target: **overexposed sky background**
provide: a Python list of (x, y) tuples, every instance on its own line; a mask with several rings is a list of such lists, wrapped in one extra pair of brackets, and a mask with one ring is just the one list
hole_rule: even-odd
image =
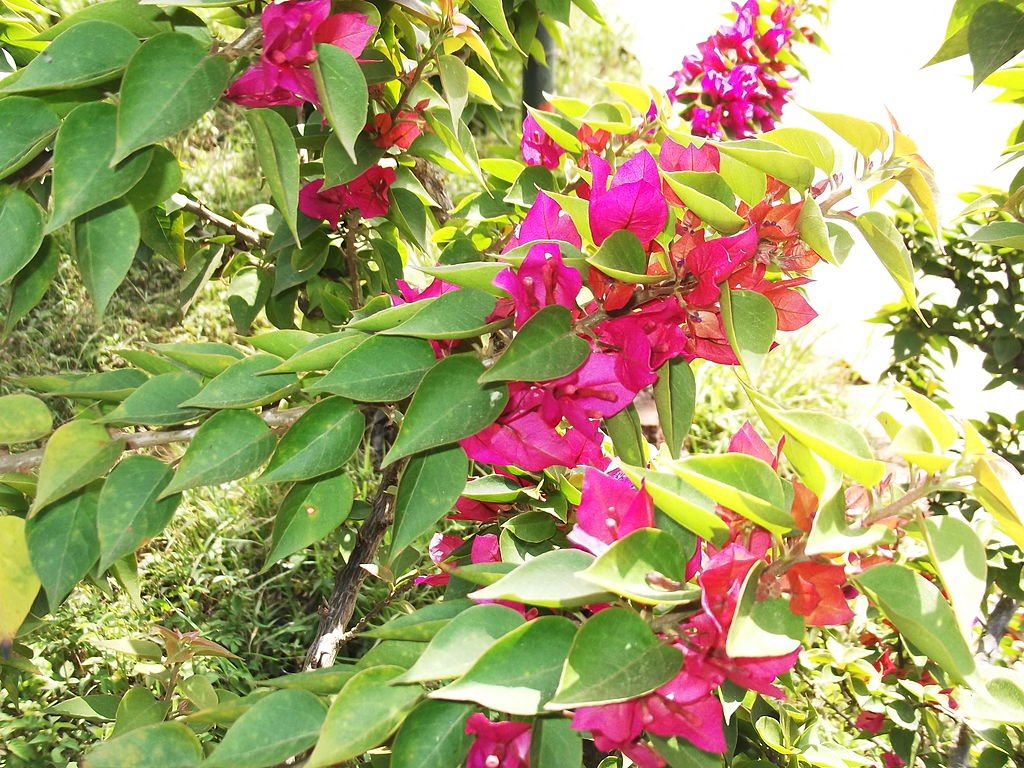
[[(1024, 118), (1024, 111), (1017, 105), (992, 103), (999, 91), (986, 85), (972, 91), (970, 61), (965, 57), (922, 69), (941, 44), (953, 0), (832, 0), (831, 19), (824, 33), (829, 53), (805, 44), (798, 50), (813, 79), (799, 82), (795, 90), (796, 104), (812, 109), (839, 112), (888, 124), (887, 107), (936, 173), (941, 196), (941, 217), (948, 223), (964, 206), (956, 195), (979, 184), (1006, 187), (1018, 165), (1000, 168), (1000, 153), (1011, 130)], [(885, 328), (864, 322), (883, 304), (897, 300), (901, 293), (867, 247), (860, 243), (840, 270), (824, 264), (816, 269), (808, 297), (820, 315), (815, 332), (828, 331), (816, 347), (842, 358), (869, 380), (874, 380), (889, 362), (892, 341), (883, 336)], [(627, 46), (640, 58), (646, 81), (664, 88), (682, 59), (724, 22), (722, 14), (732, 8), (729, 0), (601, 0), (614, 28), (624, 28)], [(979, 419), (990, 409), (1011, 416), (1024, 406), (1024, 394), (1009, 386), (981, 393), (989, 378), (980, 367), (980, 357), (967, 350), (946, 383), (958, 412)], [(810, 128), (835, 138), (837, 149), (844, 147), (822, 124), (795, 105), (789, 105), (782, 124)], [(926, 284), (920, 288), (925, 292), (940, 287)]]

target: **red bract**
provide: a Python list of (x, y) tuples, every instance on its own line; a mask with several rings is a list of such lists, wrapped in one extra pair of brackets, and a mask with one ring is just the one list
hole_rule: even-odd
[(906, 765), (905, 761), (893, 752), (884, 752), (882, 756), (884, 768), (901, 768)]
[(757, 249), (757, 234), (755, 229), (751, 227), (736, 235), (716, 238), (699, 244), (685, 255), (685, 268), (687, 273), (694, 275), (697, 279), (697, 285), (686, 297), (688, 304), (694, 307), (703, 307), (712, 305), (718, 301), (721, 292), (718, 285), (754, 257)]
[(651, 242), (665, 227), (668, 217), (667, 204), (661, 190), (661, 181), (657, 166), (652, 155), (646, 150), (642, 150), (616, 170), (612, 177), (610, 164), (599, 156), (588, 152), (588, 159), (594, 175), (590, 193), (589, 219), (594, 243), (600, 246), (611, 233), (620, 230), (627, 230), (635, 234), (645, 248), (649, 248)]
[(863, 711), (859, 714), (854, 726), (873, 734), (876, 734), (880, 732), (886, 720), (885, 715), (881, 713), (867, 711)]
[(781, 448), (785, 441), (785, 437), (781, 437), (774, 452), (770, 447), (757, 433), (749, 421), (746, 421), (730, 440), (727, 452), (732, 453), (741, 453), (760, 459), (777, 471)]
[(581, 501), (576, 510), (576, 525), (568, 535), (568, 539), (598, 556), (607, 550), (610, 544), (641, 528), (654, 527), (652, 498), (642, 486), (638, 491), (629, 480), (616, 478), (588, 467), (584, 475)]
[(512, 298), (515, 308), (514, 326), (518, 329), (541, 308), (558, 303), (573, 310), (576, 306), (575, 299), (582, 287), (582, 278), (577, 270), (564, 265), (557, 244), (540, 244), (533, 246), (517, 270), (510, 268), (503, 270), (493, 280), (494, 285), (506, 291)]
[(531, 736), (531, 726), (527, 723), (507, 721), (491, 722), (484, 714), (474, 713), (467, 719), (466, 734), (475, 734), (476, 738), (470, 748), (466, 761), (466, 768), (528, 768)]
[(529, 165), (542, 165), (550, 169), (558, 168), (561, 156), (567, 152), (547, 135), (535, 119), (532, 114), (528, 114), (523, 123), (523, 134), (521, 144), (521, 151), (524, 161)]
[(417, 112), (399, 111), (397, 118), (393, 118), (389, 112), (383, 112), (373, 115), (372, 124), (368, 124), (367, 129), (373, 140), (374, 145), (385, 150), (395, 147), (407, 150), (422, 131), (424, 120)]
[(846, 583), (845, 568), (841, 565), (808, 561), (795, 563), (785, 573), (783, 577), (784, 588), (791, 593), (789, 608), (795, 614), (804, 616), (807, 624), (814, 626), (826, 626), (844, 624), (851, 620), (854, 615), (843, 592), (843, 587)]
[(224, 95), (230, 100), (249, 107), (265, 107), (277, 105), (299, 105), (306, 101), (319, 104), (313, 76), (309, 66), (317, 57), (315, 44), (332, 44), (358, 57), (377, 28), (367, 23), (367, 16), (354, 12), (330, 15), (330, 0), (287, 0), (282, 3), (267, 5), (261, 16), (263, 35), (263, 50), (258, 62), (231, 84)]
[(323, 180), (315, 180), (305, 185), (299, 193), (299, 209), (308, 216), (319, 219), (324, 219), (336, 228), (343, 212), (349, 209), (358, 209), (363, 219), (386, 216), (390, 208), (389, 188), (396, 178), (395, 170), (389, 167), (373, 166), (350, 182), (323, 190)]

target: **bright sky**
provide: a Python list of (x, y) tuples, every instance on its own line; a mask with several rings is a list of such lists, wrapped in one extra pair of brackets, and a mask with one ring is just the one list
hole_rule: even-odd
[[(953, 0), (833, 0), (830, 23), (824, 35), (831, 52), (803, 45), (799, 52), (814, 80), (798, 84), (796, 102), (811, 109), (841, 112), (887, 124), (886, 106), (893, 112), (903, 132), (915, 140), (923, 157), (935, 170), (942, 197), (942, 217), (948, 222), (963, 206), (956, 193), (980, 184), (1006, 187), (1017, 166), (999, 169), (1000, 153), (1011, 130), (1024, 118), (1024, 111), (1017, 105), (991, 103), (998, 91), (985, 85), (972, 92), (969, 61), (965, 58), (921, 69), (941, 43)], [(871, 381), (888, 363), (891, 347), (882, 327), (864, 322), (878, 307), (899, 297), (899, 291), (865, 246), (859, 247), (839, 270), (824, 266), (818, 268), (808, 296), (820, 315), (816, 329), (830, 329), (820, 348), (844, 359)], [(603, 0), (601, 7), (632, 33), (631, 49), (640, 57), (646, 81), (667, 87), (667, 75), (723, 22), (721, 14), (732, 6), (725, 0)], [(1024, 394), (1010, 387), (979, 394), (988, 380), (976, 357), (967, 351), (946, 384), (959, 413), (981, 419), (989, 409), (1011, 416), (1024, 406)], [(796, 106), (789, 106), (784, 123), (829, 133), (822, 124)], [(636, 13), (639, 2), (645, 12)]]

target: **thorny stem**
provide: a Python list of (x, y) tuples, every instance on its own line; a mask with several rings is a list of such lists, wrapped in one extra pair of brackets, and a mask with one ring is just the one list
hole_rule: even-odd
[(264, 236), (255, 230), (217, 214), (202, 203), (179, 194), (174, 194), (171, 200), (180, 205), (183, 210), (187, 210), (203, 220), (229, 233), (255, 247), (264, 247)]
[[(200, 427), (196, 426), (178, 430), (135, 432), (124, 430), (107, 430), (112, 439), (124, 441), (126, 449), (137, 450), (181, 442), (189, 442), (194, 438)], [(42, 460), (45, 449), (41, 448), (14, 454), (0, 454), (0, 474), (9, 473), (24, 473), (38, 466)], [(312, 406), (301, 406), (288, 409), (276, 409), (263, 412), (260, 415), (268, 426), (275, 429), (289, 426)]]
[(887, 518), (906, 515), (905, 508), (928, 496), (941, 488), (941, 482), (929, 475), (922, 483), (901, 497), (868, 515), (864, 522), (869, 525)]
[(362, 306), (362, 293), (359, 272), (359, 265), (356, 250), (356, 238), (358, 231), (360, 217), (357, 210), (351, 209), (344, 214), (346, 228), (344, 238), (343, 245), (352, 293), (352, 307), (357, 308)]

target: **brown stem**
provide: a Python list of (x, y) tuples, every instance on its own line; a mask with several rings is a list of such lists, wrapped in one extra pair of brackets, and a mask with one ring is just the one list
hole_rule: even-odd
[(440, 31), (423, 56), (418, 62), (409, 81), (403, 89), (391, 114), (393, 120), (397, 120), (402, 110), (407, 106), (408, 100), (412, 92), (421, 79), (427, 65), (445, 39), (450, 28)]
[(328, 605), (321, 612), (318, 631), (303, 663), (303, 669), (308, 670), (325, 668), (333, 666), (341, 646), (351, 637), (345, 629), (352, 617), (361, 587), (368, 573), (363, 566), (373, 560), (387, 530), (393, 521), (394, 497), (389, 488), (396, 483), (401, 469), (405, 464), (404, 460), (391, 464), (384, 472), (370, 514), (360, 527), (355, 546), (345, 565), (338, 571)]
[(181, 205), (182, 209), (189, 211), (201, 219), (231, 234), (252, 246), (260, 248), (264, 246), (264, 236), (257, 231), (218, 214), (211, 210), (202, 203), (179, 194), (172, 196), (175, 202)]
[(939, 483), (930, 477), (920, 485), (894, 501), (868, 515), (864, 522), (869, 525), (884, 519), (907, 513), (903, 510), (916, 502), (939, 490)]
[(344, 237), (343, 248), (348, 269), (353, 308), (359, 308), (362, 304), (362, 294), (360, 280), (359, 267), (356, 249), (356, 238), (361, 214), (356, 210), (347, 210), (344, 215), (346, 228)]
[[(130, 432), (126, 430), (107, 430), (112, 439), (124, 441), (126, 450), (135, 450), (149, 448), (174, 443), (191, 441), (199, 430), (197, 426), (183, 429), (162, 431)], [(0, 455), (0, 474), (9, 473), (24, 473), (36, 467), (41, 463), (45, 448), (40, 448), (16, 454)], [(295, 422), (311, 406), (302, 406), (284, 410), (274, 409), (260, 414), (266, 424), (272, 428), (286, 427)]]
[(839, 189), (819, 204), (821, 210), (823, 215), (829, 212), (834, 205), (852, 195), (853, 191), (851, 187), (846, 187), (848, 188)]
[(260, 24), (256, 23), (249, 27), (240, 35), (223, 49), (218, 53), (229, 61), (231, 61), (243, 55), (262, 41), (262, 28)]

